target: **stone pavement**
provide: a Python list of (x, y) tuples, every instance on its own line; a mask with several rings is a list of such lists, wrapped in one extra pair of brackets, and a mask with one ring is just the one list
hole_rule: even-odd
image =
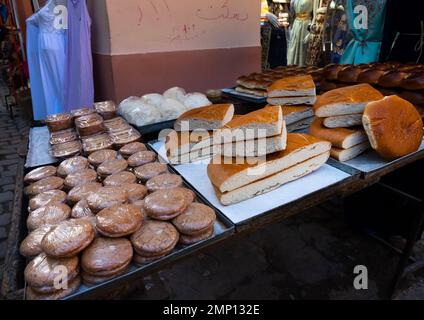
[[(278, 223), (245, 235), (238, 236), (215, 247), (207, 249), (200, 254), (184, 259), (165, 269), (145, 278), (140, 284), (140, 289), (126, 297), (130, 299), (371, 299), (386, 299), (387, 285), (391, 279), (398, 258), (391, 250), (365, 235), (351, 229), (344, 221), (341, 201), (334, 201), (305, 212), (284, 222)], [(4, 107), (0, 107), (0, 281), (2, 276), (2, 268), (10, 222), (17, 161), (17, 148), (22, 145), (28, 131), (28, 124), (18, 116), (14, 121), (10, 119)], [(416, 268), (406, 279), (398, 296), (399, 299), (423, 299), (424, 281), (423, 268)], [(369, 290), (356, 291), (353, 286), (354, 276), (353, 271), (356, 265), (365, 265), (369, 270)]]
[[(204, 253), (182, 261), (146, 279), (145, 290), (132, 294), (129, 299), (217, 299), (286, 299), (290, 300), (307, 299), (384, 299), (387, 289), (386, 284), (392, 277), (396, 260), (392, 252), (388, 249), (365, 235), (353, 231), (344, 223), (338, 203), (329, 203), (324, 206), (309, 210), (285, 222), (274, 224), (249, 235), (239, 237), (216, 248), (212, 248)], [(369, 273), (369, 289), (364, 291), (354, 290), (354, 269), (358, 264), (367, 266)]]
[(5, 108), (3, 96), (1, 96), (0, 115), (0, 284), (2, 279), (4, 258), (5, 257), (9, 227), (11, 221), (11, 217), (15, 185), (15, 178), (17, 170), (18, 155), (17, 150), (21, 147), (27, 136), (29, 131), (29, 123), (21, 118), (19, 110), (16, 110), (16, 118), (12, 120)]

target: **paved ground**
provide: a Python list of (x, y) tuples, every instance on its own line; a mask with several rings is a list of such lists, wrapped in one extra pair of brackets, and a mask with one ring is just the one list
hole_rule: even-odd
[(20, 113), (18, 112), (17, 116), (13, 121), (5, 110), (3, 97), (1, 97), (0, 116), (0, 280), (2, 279), (4, 258), (7, 248), (7, 239), (9, 231), (9, 226), (11, 221), (12, 203), (14, 195), (15, 179), (17, 168), (17, 164), (18, 156), (17, 152), (18, 148), (22, 146), (23, 141), (28, 134), (29, 126), (27, 122), (20, 117)]
[[(207, 250), (199, 255), (191, 257), (146, 278), (140, 284), (140, 289), (128, 295), (128, 299), (322, 299), (386, 299), (387, 284), (391, 278), (397, 259), (391, 250), (365, 235), (352, 230), (344, 221), (341, 201), (334, 201), (308, 211), (286, 222), (275, 224), (251, 234), (238, 237), (224, 244)], [(0, 280), (2, 276), (2, 268), (10, 222), (17, 157), (16, 150), (21, 145), (28, 131), (27, 123), (19, 117), (11, 121), (3, 106), (0, 108)], [(399, 299), (424, 299), (424, 278), (422, 268), (417, 267), (406, 279), (398, 296)], [(353, 271), (356, 265), (363, 265), (368, 268), (369, 284), (368, 290), (358, 291), (353, 286), (354, 276)]]

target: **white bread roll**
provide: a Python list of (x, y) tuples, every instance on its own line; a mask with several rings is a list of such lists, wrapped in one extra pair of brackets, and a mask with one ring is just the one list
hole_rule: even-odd
[(128, 113), (127, 113), (125, 117), (128, 122), (136, 126), (144, 126), (150, 124), (156, 123), (161, 121), (162, 115), (160, 111), (156, 107), (141, 101), (137, 106)]
[(204, 94), (200, 93), (189, 93), (191, 94), (187, 94), (184, 98), (184, 105), (189, 109), (193, 109), (212, 105), (212, 104)]
[(158, 108), (161, 106), (164, 101), (164, 97), (162, 95), (154, 93), (150, 94), (147, 94), (141, 97), (147, 104), (154, 106)]
[(187, 110), (185, 106), (180, 102), (178, 100), (172, 99), (164, 99), (162, 103), (158, 108), (162, 115), (162, 121), (172, 120), (176, 119), (181, 115)]
[(142, 99), (139, 97), (135, 96), (131, 96), (126, 99), (122, 101), (119, 105), (118, 110), (118, 114), (119, 114), (124, 117), (125, 117), (125, 115), (133, 109), (137, 107), (138, 104), (142, 102)]
[(184, 103), (185, 97), (187, 93), (186, 93), (185, 89), (178, 87), (174, 87), (167, 90), (163, 93), (163, 97), (166, 99), (174, 99), (182, 103)]

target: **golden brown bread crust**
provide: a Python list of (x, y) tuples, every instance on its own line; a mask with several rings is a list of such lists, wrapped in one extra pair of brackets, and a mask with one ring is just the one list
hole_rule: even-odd
[(362, 103), (381, 100), (383, 96), (380, 92), (368, 84), (360, 84), (358, 85), (345, 87), (336, 89), (325, 93), (317, 98), (317, 101), (314, 105), (314, 110), (316, 113), (318, 109), (324, 106), (331, 105), (339, 103)]
[(345, 66), (337, 64), (330, 64), (324, 68), (324, 77), (326, 80), (330, 80), (333, 81), (338, 79), (338, 75), (339, 73)]
[(193, 109), (181, 115), (177, 121), (190, 120), (197, 120), (218, 121), (222, 121), (227, 113), (229, 109), (233, 105), (229, 104), (218, 104), (194, 109)]
[(305, 106), (299, 105), (297, 106), (283, 106), (282, 111), (283, 109), (283, 115), (284, 117), (289, 115), (293, 113), (301, 112), (306, 111), (310, 109), (310, 106)]
[(422, 71), (424, 68), (424, 66), (420, 64), (407, 63), (407, 64), (398, 67), (398, 70), (404, 72), (409, 72), (409, 73), (413, 72)]
[(320, 83), (320, 89), (321, 93), (337, 89), (338, 88), (337, 83), (333, 82), (334, 81), (322, 80)]
[[(247, 169), (256, 167), (258, 165), (253, 160), (251, 163), (245, 162), (242, 164), (238, 164), (234, 163), (230, 164), (225, 163), (221, 156), (221, 161), (212, 163), (208, 167), (208, 174), (209, 178), (213, 185), (219, 189), (222, 184), (230, 177), (234, 175)], [(285, 151), (278, 152), (267, 156), (266, 160), (269, 162), (285, 157), (291, 153), (303, 147), (323, 141), (322, 140), (307, 134), (296, 134), (292, 133), (288, 135), (287, 142), (287, 146)], [(213, 164), (215, 163), (221, 163), (219, 164)]]
[(402, 157), (418, 150), (422, 142), (423, 132), (423, 121), (413, 105), (397, 96), (391, 96), (379, 101), (368, 104), (365, 110), (364, 117), (364, 124), (367, 129), (368, 134), (373, 147), (381, 156), (387, 159), (394, 159)]
[(231, 129), (257, 123), (268, 123), (273, 124), (279, 121), (281, 112), (281, 106), (271, 106), (269, 105), (264, 108), (240, 117), (233, 118), (233, 120), (226, 124), (223, 128), (227, 128)]
[(401, 87), (408, 90), (423, 90), (424, 88), (424, 71), (420, 71), (422, 72), (415, 72), (409, 75), (404, 79), (403, 79), (401, 83)]
[(276, 90), (286, 90), (290, 91), (315, 89), (315, 84), (311, 75), (300, 75), (300, 76), (296, 76), (288, 77), (275, 81), (273, 84), (268, 87), (268, 93), (270, 93)]
[(344, 128), (334, 128), (332, 129), (326, 128), (323, 123), (325, 119), (321, 118), (316, 118), (310, 127), (310, 134), (320, 139), (325, 140), (331, 142), (333, 146), (339, 148), (344, 149), (343, 144), (346, 139), (352, 135), (356, 133), (361, 130), (356, 129)]
[(368, 69), (361, 72), (358, 77), (358, 82), (361, 83), (368, 83), (372, 85), (377, 85), (380, 78), (385, 72), (381, 70), (372, 69)]
[(362, 72), (362, 69), (354, 66), (349, 66), (347, 67), (346, 67), (338, 73), (338, 80), (342, 82), (353, 83), (357, 83), (359, 74)]
[(408, 73), (399, 71), (400, 70), (392, 70), (384, 73), (380, 78), (378, 82), (378, 85), (384, 88), (396, 88), (400, 87), (402, 80), (407, 77)]

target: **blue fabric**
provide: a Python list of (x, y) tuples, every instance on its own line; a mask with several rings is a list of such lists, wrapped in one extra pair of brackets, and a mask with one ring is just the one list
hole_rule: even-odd
[[(342, 64), (355, 64), (368, 63), (378, 61), (381, 48), (386, 11), (386, 4), (387, 0), (346, 0), (346, 15), (347, 13), (349, 27), (354, 37), (347, 46), (340, 62)], [(358, 5), (363, 5), (367, 7), (368, 11), (368, 29), (356, 29), (354, 23), (356, 16), (354, 12), (354, 7)]]
[(0, 7), (0, 16), (2, 20), (3, 24), (7, 24), (6, 23), (8, 19), (8, 15), (9, 15), (7, 6), (5, 4), (1, 4)]
[(67, 31), (63, 29), (58, 29), (54, 28), (54, 21), (56, 16), (52, 10), (57, 1), (50, 0), (39, 12), (27, 19), (27, 44), (28, 60), (34, 117), (35, 120), (43, 120), (49, 115), (64, 112), (64, 75), (66, 58), (67, 42)]
[(69, 27), (68, 36), (68, 42), (67, 61), (65, 75), (65, 86), (64, 90), (65, 98), (65, 110), (68, 111), (83, 107), (92, 107), (94, 102), (94, 92), (93, 69), (91, 46), (91, 20), (87, 9), (86, 0), (68, 0), (68, 23)]

